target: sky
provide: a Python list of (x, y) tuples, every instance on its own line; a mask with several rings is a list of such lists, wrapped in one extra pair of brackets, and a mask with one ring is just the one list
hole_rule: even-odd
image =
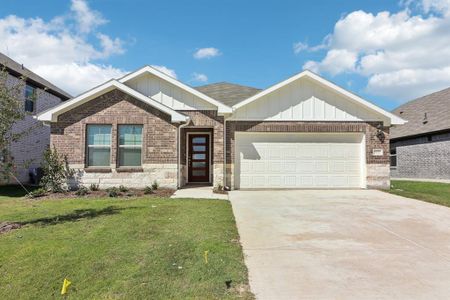
[(308, 69), (382, 107), (390, 110), (407, 101), (450, 86), (450, 0), (404, 0), (398, 1), (376, 0), (365, 1), (357, 0), (335, 1), (255, 0), (178, 0), (151, 1), (137, 0), (1, 0), (0, 13), (0, 52), (4, 53), (68, 92), (74, 96), (112, 78), (118, 78), (145, 65), (151, 65), (187, 84), (195, 86), (224, 81), (265, 89), (303, 70)]

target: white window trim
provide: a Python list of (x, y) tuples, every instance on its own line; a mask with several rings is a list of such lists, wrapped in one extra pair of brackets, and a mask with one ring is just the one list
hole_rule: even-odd
[[(117, 146), (118, 144), (117, 151), (117, 167), (120, 168), (137, 168), (142, 167), (143, 163), (143, 150), (142, 152), (143, 146), (143, 139), (144, 125), (142, 124), (118, 124), (117, 133)], [(141, 138), (141, 144), (139, 145), (120, 145), (120, 126), (140, 126), (142, 127)], [(123, 150), (124, 148), (133, 149), (140, 149), (141, 151), (141, 157), (140, 161), (141, 161), (139, 166), (133, 166), (121, 165), (120, 162), (120, 151), (121, 147)]]
[[(85, 130), (86, 134), (85, 141), (87, 151), (86, 152), (85, 166), (88, 168), (110, 168), (111, 164), (112, 154), (112, 124), (87, 124)], [(110, 126), (110, 133), (111, 137), (109, 145), (89, 145), (89, 141), (88, 130), (89, 126)], [(109, 154), (109, 165), (101, 166), (94, 166), (89, 164), (89, 148), (104, 149), (109, 149), (110, 153)]]

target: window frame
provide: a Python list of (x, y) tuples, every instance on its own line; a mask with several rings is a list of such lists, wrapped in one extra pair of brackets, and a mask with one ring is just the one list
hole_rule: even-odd
[[(24, 109), (25, 113), (27, 113), (32, 114), (36, 112), (36, 108), (37, 92), (37, 88), (31, 84), (27, 83), (25, 84), (24, 95)], [(27, 108), (27, 103), (28, 101), (32, 103), (32, 111), (28, 111)], [(28, 95), (28, 89), (31, 88), (32, 90), (32, 94), (30, 95)]]
[[(143, 163), (143, 155), (144, 133), (144, 125), (142, 124), (118, 124), (117, 127), (117, 158), (116, 165), (117, 163), (117, 168), (138, 168), (142, 167)], [(139, 126), (141, 129), (141, 141), (140, 145), (121, 145), (120, 136), (121, 131), (121, 127), (125, 127), (127, 126)], [(132, 165), (121, 165), (120, 162), (121, 153), (121, 149), (140, 149), (140, 164), (131, 166)]]
[[(86, 156), (85, 160), (85, 164), (87, 168), (111, 168), (112, 148), (113, 127), (112, 124), (86, 124), (85, 135)], [(90, 145), (89, 142), (89, 127), (91, 126), (99, 126), (106, 127), (108, 126), (110, 130), (110, 141), (109, 145)], [(89, 150), (90, 148), (105, 149), (109, 149), (109, 164), (107, 165), (102, 166), (90, 165), (89, 162)]]
[[(397, 157), (397, 153), (396, 148), (391, 148), (389, 154), (390, 164), (390, 168), (392, 169), (396, 169), (398, 165)], [(393, 158), (395, 162), (395, 165), (393, 165)]]

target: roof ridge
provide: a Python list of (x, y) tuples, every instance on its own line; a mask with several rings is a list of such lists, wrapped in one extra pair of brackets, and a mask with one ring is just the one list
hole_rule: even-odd
[(249, 88), (261, 90), (263, 89), (251, 86), (226, 81), (218, 81), (220, 82), (216, 82), (203, 85), (194, 87), (197, 88), (206, 87), (208, 86), (224, 84), (232, 85), (247, 88)]

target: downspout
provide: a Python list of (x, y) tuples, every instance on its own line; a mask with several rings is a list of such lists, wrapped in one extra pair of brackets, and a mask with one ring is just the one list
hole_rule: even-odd
[(223, 154), (224, 152), (224, 166), (223, 175), (224, 180), (223, 185), (225, 190), (231, 190), (231, 187), (227, 186), (227, 151), (226, 153), (227, 147), (227, 119), (229, 119), (224, 116), (224, 146), (223, 144), (224, 149)]
[(186, 123), (179, 126), (178, 129), (178, 141), (177, 145), (178, 157), (177, 176), (178, 178), (177, 183), (177, 187), (178, 189), (181, 188), (181, 130), (185, 127), (189, 125), (190, 119), (191, 118), (187, 117), (186, 122)]

